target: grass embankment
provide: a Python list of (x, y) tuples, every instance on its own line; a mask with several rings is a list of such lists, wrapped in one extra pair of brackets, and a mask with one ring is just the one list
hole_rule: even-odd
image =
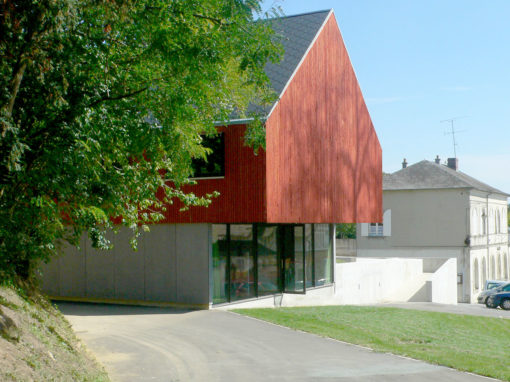
[(378, 351), (388, 352), (483, 375), (510, 381), (510, 320), (503, 319), (409, 310), (405, 309), (343, 306), (234, 310), (236, 312), (284, 326), (351, 343), (365, 346)]
[(85, 349), (75, 336), (70, 325), (59, 311), (48, 302), (45, 298), (29, 287), (25, 288), (10, 286), (0, 286), (0, 381), (109, 381), (108, 376), (98, 363), (87, 353)]

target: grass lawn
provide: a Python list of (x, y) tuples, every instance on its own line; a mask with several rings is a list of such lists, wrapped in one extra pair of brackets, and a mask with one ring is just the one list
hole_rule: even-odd
[(510, 381), (510, 320), (504, 319), (421, 311), (393, 308), (357, 307), (352, 306), (329, 306), (319, 307), (264, 309), (239, 309), (235, 312), (284, 326), (351, 343), (365, 346), (379, 351), (402, 355), (425, 361), (504, 380)]

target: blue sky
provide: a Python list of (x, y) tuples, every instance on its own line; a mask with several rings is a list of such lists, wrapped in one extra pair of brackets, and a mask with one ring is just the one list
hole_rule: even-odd
[(510, 0), (493, 0), (486, 2), (470, 0), (431, 0), (423, 1), (401, 0), (267, 0), (262, 3), (265, 10), (275, 3), (288, 15), (333, 8), (344, 40), (383, 150), (383, 170), (388, 173), (398, 170), (404, 157), (412, 164), (424, 159), (433, 160), (437, 154), (443, 161), (454, 156), (452, 136), (444, 134), (450, 129), (450, 124), (439, 121), (455, 118), (454, 127), (458, 132), (456, 149), (460, 170), (510, 194)]

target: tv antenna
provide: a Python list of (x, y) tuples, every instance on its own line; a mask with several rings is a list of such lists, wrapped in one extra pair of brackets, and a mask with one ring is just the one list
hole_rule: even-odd
[(442, 120), (441, 119), (440, 123), (444, 123), (446, 122), (450, 123), (451, 131), (447, 132), (445, 132), (445, 135), (452, 135), (453, 143), (454, 154), (454, 158), (457, 158), (456, 153), (456, 146), (458, 145), (456, 141), (455, 134), (457, 134), (465, 131), (467, 130), (455, 130), (454, 125), (454, 121), (459, 120), (457, 119), (467, 118), (467, 116), (462, 116), (460, 117), (455, 117), (450, 119)]

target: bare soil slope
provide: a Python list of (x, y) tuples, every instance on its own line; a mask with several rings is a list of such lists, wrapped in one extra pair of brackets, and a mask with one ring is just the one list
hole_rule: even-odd
[(76, 337), (70, 325), (59, 311), (46, 299), (36, 292), (26, 292), (22, 288), (0, 286), (0, 381), (109, 381), (107, 374), (86, 350)]

